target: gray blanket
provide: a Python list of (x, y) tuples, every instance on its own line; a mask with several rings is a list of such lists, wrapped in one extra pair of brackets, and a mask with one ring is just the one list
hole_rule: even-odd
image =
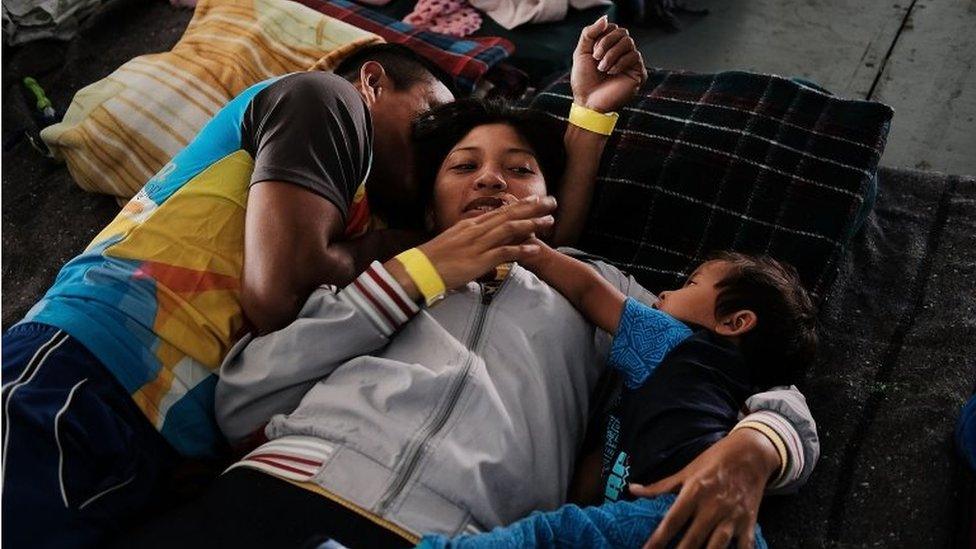
[(882, 169), (878, 204), (850, 249), (821, 318), (823, 342), (817, 363), (803, 387), (820, 430), (823, 456), (808, 485), (798, 495), (767, 499), (760, 518), (772, 547), (831, 546), (940, 547), (961, 544), (973, 512), (966, 505), (973, 482), (956, 458), (950, 437), (958, 411), (974, 387), (976, 375), (976, 179), (930, 173)]

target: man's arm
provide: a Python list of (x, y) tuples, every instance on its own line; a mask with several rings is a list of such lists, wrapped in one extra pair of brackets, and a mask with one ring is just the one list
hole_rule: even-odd
[(283, 326), (293, 319), (312, 290), (322, 284), (340, 279), (347, 280), (356, 268), (354, 257), (335, 248), (330, 250), (330, 244), (342, 234), (343, 224), (342, 216), (334, 204), (304, 188), (286, 182), (268, 181), (253, 186), (249, 193), (245, 225), (244, 265), (242, 274), (241, 303), (244, 313), (258, 333), (267, 333)]
[(344, 228), (343, 216), (333, 203), (297, 185), (275, 181), (267, 181), (254, 185), (250, 190), (246, 214), (244, 267), (242, 278), (241, 303), (246, 316), (259, 333), (266, 333), (282, 327), (295, 318), (302, 305), (314, 289), (323, 284), (345, 285), (350, 282), (374, 260), (385, 260), (400, 251), (417, 243), (417, 237), (405, 231), (374, 231), (354, 240), (340, 241)]
[(312, 290), (321, 284), (347, 282), (368, 264), (367, 249), (353, 254), (351, 248), (336, 245), (343, 232), (345, 215), (355, 193), (367, 173), (371, 154), (371, 122), (364, 102), (354, 87), (339, 77), (329, 73), (309, 72), (283, 76), (256, 94), (244, 113), (240, 127), (242, 147), (255, 158), (246, 212), (241, 301), (245, 315), (257, 332), (266, 333), (282, 327), (293, 319)]
[(639, 497), (651, 497), (670, 492), (678, 493), (678, 497), (647, 543), (644, 548), (662, 549), (686, 527), (686, 531), (677, 547), (683, 549), (702, 547), (727, 547), (732, 538), (737, 538), (739, 549), (754, 548), (754, 529), (765, 486), (781, 467), (780, 457), (771, 441), (760, 433), (749, 429), (739, 429), (714, 444), (678, 473), (648, 486), (630, 484), (630, 493)]
[[(573, 56), (571, 83), (575, 104), (603, 113), (615, 111), (621, 108), (634, 97), (647, 76), (643, 59), (628, 31), (608, 22), (604, 16), (593, 24), (584, 28)], [(570, 245), (577, 242), (587, 218), (598, 168), (608, 137), (567, 123), (564, 141), (567, 153), (567, 163), (558, 196), (560, 207), (552, 240), (556, 246)]]

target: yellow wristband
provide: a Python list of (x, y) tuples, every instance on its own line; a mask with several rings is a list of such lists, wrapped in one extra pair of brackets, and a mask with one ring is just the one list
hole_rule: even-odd
[(592, 132), (603, 135), (610, 135), (616, 124), (619, 115), (615, 112), (607, 113), (601, 113), (573, 103), (570, 110), (569, 119), (569, 123)]
[(423, 252), (417, 248), (411, 248), (394, 257), (400, 262), (423, 296), (428, 307), (443, 298), (446, 291), (445, 284), (434, 266)]
[(784, 443), (781, 437), (772, 428), (765, 424), (758, 421), (741, 421), (730, 432), (734, 432), (740, 429), (751, 429), (761, 433), (772, 442), (776, 449), (781, 461), (779, 473), (772, 484), (774, 485), (781, 480), (786, 471), (788, 459), (788, 454)]

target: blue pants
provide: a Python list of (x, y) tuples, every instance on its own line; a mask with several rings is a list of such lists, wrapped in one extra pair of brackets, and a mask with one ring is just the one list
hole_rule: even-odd
[[(634, 501), (622, 501), (584, 508), (573, 505), (566, 505), (554, 511), (545, 513), (537, 512), (504, 528), (496, 528), (488, 533), (477, 535), (464, 535), (453, 538), (433, 535), (425, 536), (418, 547), (425, 549), (459, 548), (464, 549), (512, 549), (532, 547), (623, 548), (639, 548), (647, 541), (674, 501), (675, 496), (670, 494), (648, 499), (641, 499)], [(757, 525), (756, 530), (756, 549), (766, 549), (766, 544)]]
[(97, 547), (146, 507), (161, 476), (177, 461), (177, 454), (139, 410), (127, 392), (86, 348), (63, 331), (36, 322), (13, 326), (2, 338), (2, 408), (4, 428), (2, 435), (2, 543), (4, 547)]

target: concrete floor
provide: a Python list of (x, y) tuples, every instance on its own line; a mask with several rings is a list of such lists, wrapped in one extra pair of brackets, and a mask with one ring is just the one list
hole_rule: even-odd
[(689, 0), (688, 5), (710, 8), (711, 13), (705, 17), (683, 16), (684, 30), (675, 34), (655, 29), (635, 29), (633, 33), (649, 66), (709, 72), (734, 69), (750, 70), (808, 78), (840, 96), (869, 99), (890, 104), (896, 111), (882, 165), (940, 171), (955, 174), (976, 175), (976, 0), (753, 0), (746, 2), (727, 0)]
[[(960, 503), (974, 496), (952, 455), (948, 435), (960, 380), (967, 391), (972, 378), (957, 374), (973, 357), (966, 347), (973, 269), (971, 241), (975, 222), (972, 182), (927, 181), (915, 174), (885, 174), (877, 219), (855, 253), (861, 259), (844, 273), (851, 289), (879, 279), (892, 282), (878, 295), (852, 291), (836, 305), (832, 318), (847, 318), (845, 311), (875, 310), (870, 328), (857, 323), (835, 324), (836, 339), (824, 338), (832, 353), (807, 394), (821, 428), (823, 453), (818, 471), (799, 497), (782, 499), (764, 508), (763, 526), (776, 547), (949, 547), (952, 539), (966, 539), (973, 511)], [(885, 100), (897, 110), (884, 164), (976, 175), (976, 97), (973, 90), (974, 39), (963, 32), (976, 29), (976, 0), (935, 0), (685, 0), (713, 10), (706, 18), (685, 18), (685, 30), (675, 34), (654, 30), (634, 30), (651, 65), (702, 71), (749, 69), (809, 78), (840, 95)], [(43, 161), (23, 142), (2, 156), (2, 329), (17, 321), (50, 285), (60, 267), (86, 245), (119, 208), (110, 197), (83, 192), (71, 180), (63, 166)], [(121, 0), (128, 4), (106, 14), (99, 26), (71, 44), (48, 44), (34, 52), (3, 50), (3, 80), (3, 128), (29, 116), (30, 105), (15, 100), (20, 76), (41, 76), (54, 104), (66, 106), (76, 89), (105, 76), (132, 56), (167, 49), (182, 33), (190, 16), (161, 0)], [(934, 272), (926, 293), (915, 294), (903, 288), (927, 288), (914, 274)], [(953, 310), (960, 325), (948, 324), (939, 314), (943, 307)], [(867, 340), (864, 330), (875, 330), (894, 344)], [(946, 228), (929, 233), (937, 217)], [(917, 321), (900, 311), (919, 311)]]

